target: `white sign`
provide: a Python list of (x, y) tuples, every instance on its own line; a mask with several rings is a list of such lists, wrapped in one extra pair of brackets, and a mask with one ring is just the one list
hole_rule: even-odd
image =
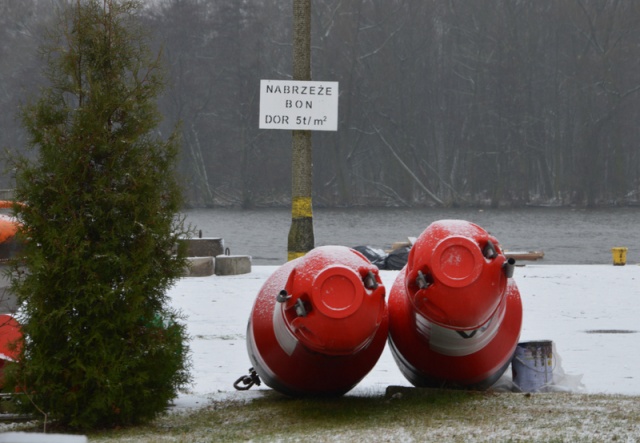
[(337, 131), (338, 123), (338, 82), (295, 81), (291, 80), (261, 80), (260, 85), (261, 90), (260, 99), (260, 129), (311, 130)]

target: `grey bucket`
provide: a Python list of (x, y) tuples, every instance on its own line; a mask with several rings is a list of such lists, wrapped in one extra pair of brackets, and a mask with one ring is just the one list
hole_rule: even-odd
[(544, 387), (552, 384), (553, 378), (554, 361), (553, 354), (553, 341), (532, 341), (518, 343), (511, 364), (513, 381), (516, 387), (522, 392), (538, 392)]

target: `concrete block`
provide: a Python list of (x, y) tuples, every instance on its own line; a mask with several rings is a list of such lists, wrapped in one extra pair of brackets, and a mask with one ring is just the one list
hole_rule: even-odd
[(188, 257), (215, 257), (224, 253), (224, 239), (220, 238), (193, 238), (189, 239), (184, 239), (178, 240), (182, 243), (185, 243), (187, 248), (186, 255)]
[(213, 257), (187, 257), (188, 264), (185, 270), (185, 276), (189, 277), (193, 277), (210, 276), (214, 274), (215, 266), (215, 261)]
[(0, 200), (14, 200), (15, 196), (15, 190), (13, 189), (0, 189)]
[(17, 300), (15, 296), (8, 287), (0, 287), (0, 314), (7, 313), (15, 313), (17, 309)]
[(10, 280), (6, 274), (7, 267), (3, 265), (0, 265), (0, 314), (5, 313), (15, 313), (17, 308), (17, 300), (15, 295), (11, 292), (10, 287)]
[(250, 273), (251, 271), (251, 257), (243, 255), (220, 255), (215, 257), (215, 275), (236, 275)]

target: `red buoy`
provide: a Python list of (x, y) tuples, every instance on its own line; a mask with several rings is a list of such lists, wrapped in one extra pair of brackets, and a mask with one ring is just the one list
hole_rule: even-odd
[(14, 317), (8, 314), (0, 314), (0, 389), (3, 385), (3, 369), (7, 362), (16, 361), (20, 355), (21, 347), (22, 334), (19, 323), (15, 319)]
[(351, 389), (372, 369), (384, 349), (388, 332), (388, 317), (385, 299), (385, 292), (376, 267), (357, 251), (341, 246), (325, 246), (316, 248), (304, 256), (287, 263), (274, 272), (264, 283), (253, 306), (247, 330), (247, 346), (250, 359), (257, 374), (271, 388), (288, 395), (342, 395)]
[(392, 353), (403, 375), (415, 386), (485, 389), (495, 383), (509, 365), (517, 344), (522, 324), (522, 307), (518, 289), (511, 277), (515, 261), (505, 257), (496, 238), (474, 223), (458, 220), (444, 220), (431, 224), (417, 239), (409, 255), (407, 264), (395, 280), (389, 295), (389, 342)]

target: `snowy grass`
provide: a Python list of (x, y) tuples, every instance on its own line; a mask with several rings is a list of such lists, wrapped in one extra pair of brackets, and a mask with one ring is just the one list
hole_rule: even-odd
[[(559, 387), (571, 391), (534, 394), (489, 391), (484, 393), (435, 391), (424, 391), (408, 387), (387, 348), (369, 375), (350, 394), (338, 399), (288, 399), (265, 387), (239, 392), (233, 390), (232, 383), (250, 367), (244, 339), (247, 321), (256, 294), (275, 267), (255, 267), (249, 275), (181, 279), (171, 291), (172, 305), (187, 314), (194, 365), (194, 384), (190, 392), (180, 395), (170, 413), (145, 426), (89, 434), (90, 442), (195, 442), (278, 441), (385, 442), (640, 442), (640, 353), (634, 352), (637, 346), (640, 288), (640, 266), (617, 267), (601, 265), (579, 266), (528, 265), (515, 271), (524, 306), (523, 340), (553, 339), (560, 357), (554, 375), (562, 373), (581, 383), (559, 383)], [(0, 431), (42, 430), (42, 423), (12, 424), (0, 424)], [(381, 271), (386, 288), (390, 288), (397, 274), (393, 271)], [(387, 396), (383, 394), (386, 385), (403, 386)]]
[[(530, 394), (430, 390), (399, 387), (385, 395), (349, 396), (333, 399), (296, 399), (285, 397), (271, 391), (265, 391), (251, 401), (227, 400), (189, 411), (172, 412), (145, 426), (88, 434), (90, 442), (184, 442), (233, 442), (242, 441), (265, 442), (294, 442), (299, 441), (336, 442), (567, 442), (638, 441), (640, 437), (640, 397), (631, 396), (558, 393)], [(33, 431), (34, 423), (23, 425)]]

